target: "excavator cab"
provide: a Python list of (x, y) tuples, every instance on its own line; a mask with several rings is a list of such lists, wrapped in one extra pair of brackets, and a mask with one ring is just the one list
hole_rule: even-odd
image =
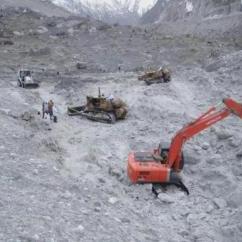
[[(167, 148), (169, 145), (162, 142), (160, 142), (157, 149), (154, 150), (154, 152), (153, 156), (155, 160), (159, 160), (162, 164), (168, 164), (169, 150), (169, 148)], [(181, 159), (179, 164), (179, 168), (177, 168), (181, 171), (183, 169), (184, 165), (184, 156), (182, 151), (181, 155)]]

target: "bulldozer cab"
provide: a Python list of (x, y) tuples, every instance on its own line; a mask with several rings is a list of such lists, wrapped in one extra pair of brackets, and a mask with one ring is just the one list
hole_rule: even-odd
[(86, 105), (88, 109), (92, 109), (97, 108), (100, 106), (100, 99), (98, 98), (96, 98), (89, 96), (86, 97), (87, 103)]
[(30, 76), (29, 77), (31, 76), (31, 72), (28, 70), (20, 70), (19, 72), (19, 76), (22, 78), (26, 76)]
[(24, 69), (22, 69), (18, 71), (17, 81), (17, 85), (20, 87), (27, 88), (35, 88), (39, 87), (39, 84), (33, 79), (32, 74), (33, 72), (27, 69), (28, 70)]
[(97, 97), (88, 96), (86, 97), (87, 101), (87, 104), (91, 104), (95, 106), (96, 107), (100, 106), (100, 104), (102, 100), (100, 100), (105, 98)]
[(86, 96), (88, 97), (86, 97), (87, 101), (87, 105), (86, 105), (88, 110), (97, 110), (108, 111), (108, 112), (113, 110), (111, 102), (106, 98), (101, 96), (99, 97)]

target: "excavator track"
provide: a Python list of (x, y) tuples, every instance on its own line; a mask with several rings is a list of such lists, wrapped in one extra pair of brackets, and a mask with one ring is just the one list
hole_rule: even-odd
[(183, 191), (188, 195), (190, 194), (188, 189), (182, 181), (180, 179), (180, 181), (165, 183), (158, 183), (152, 184), (152, 192), (157, 198), (158, 196), (161, 192), (158, 190), (162, 190), (161, 189), (166, 187), (167, 186), (172, 185), (176, 186), (176, 187), (181, 189)]

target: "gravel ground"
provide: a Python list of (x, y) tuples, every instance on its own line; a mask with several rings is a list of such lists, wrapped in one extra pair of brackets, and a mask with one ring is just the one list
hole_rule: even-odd
[[(190, 197), (175, 187), (170, 187), (156, 198), (151, 191), (151, 185), (131, 185), (126, 175), (127, 157), (130, 150), (149, 150), (157, 146), (160, 141), (168, 143), (178, 130), (212, 106), (229, 96), (241, 102), (242, 84), (242, 52), (240, 48), (227, 40), (217, 38), (208, 43), (206, 37), (171, 36), (162, 39), (160, 34), (151, 29), (146, 30), (132, 27), (109, 27), (98, 22), (75, 18), (69, 19), (41, 17), (33, 12), (24, 14), (15, 10), (6, 10), (1, 25), (4, 30), (4, 35), (1, 39), (10, 39), (15, 44), (0, 46), (0, 133), (0, 185), (0, 241), (168, 241), (172, 242), (189, 241), (205, 242), (210, 241), (240, 241), (242, 234), (242, 190), (242, 121), (233, 115), (188, 141), (184, 148), (185, 158), (185, 167), (181, 175), (190, 192)], [(96, 95), (99, 87), (107, 95), (112, 94), (125, 100), (129, 107), (129, 113), (126, 120), (112, 125), (93, 122), (77, 117), (67, 117), (66, 110), (68, 105), (82, 104), (85, 100), (86, 95)], [(138, 71), (150, 65), (155, 67), (167, 63), (173, 70), (171, 83), (147, 86), (142, 82), (137, 80)], [(27, 90), (16, 87), (16, 73), (19, 65), (24, 65), (34, 70), (34, 76), (40, 83), (40, 88), (35, 90)], [(38, 114), (42, 101), (51, 98), (55, 101), (58, 123), (52, 123), (47, 119), (42, 120)], [(76, 63), (82, 63), (85, 67), (81, 70), (76, 68)], [(119, 64), (123, 64), (120, 72), (116, 71)], [(210, 55), (215, 48), (217, 55)]]

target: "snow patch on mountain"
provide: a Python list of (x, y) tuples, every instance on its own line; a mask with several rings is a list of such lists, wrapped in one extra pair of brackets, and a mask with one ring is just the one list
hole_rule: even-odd
[(125, 18), (127, 14), (132, 15), (137, 18), (137, 17), (141, 16), (150, 9), (156, 4), (158, 0), (101, 0), (103, 1), (97, 0), (52, 0), (53, 3), (57, 5), (65, 8), (72, 12), (82, 14), (90, 15), (95, 18), (99, 19), (104, 20), (111, 16), (111, 17), (115, 19), (115, 15), (119, 17), (122, 16)]
[(186, 5), (186, 9), (187, 13), (189, 13), (193, 11), (193, 3), (191, 1), (187, 0), (185, 1)]

